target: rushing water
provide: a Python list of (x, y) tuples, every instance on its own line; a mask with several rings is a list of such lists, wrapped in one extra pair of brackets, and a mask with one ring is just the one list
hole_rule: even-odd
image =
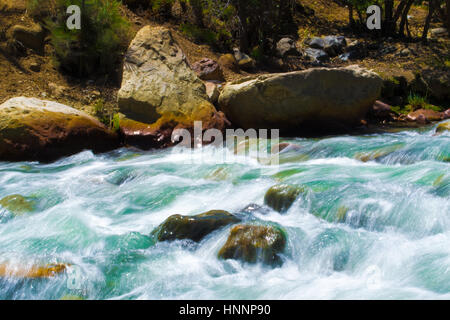
[[(212, 161), (218, 154), (212, 146), (194, 151), (203, 155), (203, 161), (186, 163), (181, 147), (152, 153), (124, 149), (96, 156), (87, 151), (51, 164), (27, 163), (0, 163), (0, 199), (11, 194), (20, 194), (34, 201), (35, 211), (14, 217), (4, 209), (0, 209), (0, 262), (24, 267), (52, 263), (71, 263), (66, 273), (50, 278), (40, 279), (0, 278), (0, 299), (59, 299), (68, 295), (91, 299), (388, 299), (430, 298), (450, 299), (450, 133), (434, 136), (434, 126), (423, 129), (358, 136), (341, 136), (318, 139), (289, 139), (302, 148), (282, 152), (280, 166), (264, 165), (252, 158), (232, 155), (236, 161), (220, 165)], [(232, 260), (222, 261), (217, 259), (217, 252), (226, 240), (230, 228), (224, 228), (211, 234), (197, 245), (185, 241), (154, 243), (148, 236), (154, 228), (172, 214), (194, 215), (213, 209), (221, 209), (237, 213), (251, 203), (263, 205), (264, 194), (271, 186), (281, 182), (305, 186), (307, 190), (284, 215), (264, 208), (245, 215), (253, 222), (277, 224), (286, 230), (288, 241), (281, 268), (271, 268), (261, 265), (251, 265)]]

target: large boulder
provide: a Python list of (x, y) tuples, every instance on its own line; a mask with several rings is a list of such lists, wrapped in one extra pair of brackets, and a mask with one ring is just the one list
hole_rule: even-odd
[(309, 127), (326, 131), (328, 125), (349, 126), (358, 124), (372, 106), (381, 93), (382, 79), (375, 73), (355, 65), (343, 68), (318, 68), (288, 73), (270, 74), (260, 76), (254, 79), (247, 79), (227, 84), (224, 88), (219, 98), (219, 104), (227, 117), (234, 125), (244, 128), (276, 128), (288, 131), (300, 131)]
[(129, 119), (151, 125), (151, 129), (157, 131), (161, 127), (169, 125), (173, 127), (180, 125), (187, 128), (193, 127), (193, 121), (202, 121), (205, 128), (213, 127), (216, 123), (211, 121), (217, 112), (214, 106), (208, 101), (205, 86), (188, 64), (182, 51), (173, 38), (170, 30), (164, 27), (156, 27), (146, 26), (139, 31), (129, 47), (125, 57), (122, 85), (118, 93), (118, 102), (119, 110)]
[(239, 225), (232, 228), (226, 243), (220, 250), (218, 254), (220, 259), (236, 259), (251, 263), (264, 263), (270, 265), (278, 265), (282, 262), (279, 254), (284, 251), (287, 242), (285, 232), (278, 228), (270, 226), (244, 225)]
[(118, 135), (112, 132), (96, 119), (83, 112), (59, 103), (31, 98), (20, 97), (11, 99), (0, 105), (0, 160), (9, 161), (24, 161), (29, 160), (50, 161), (88, 149), (98, 152), (108, 151), (119, 146), (119, 140)]
[(171, 216), (152, 232), (152, 235), (159, 241), (168, 241), (188, 239), (197, 242), (201, 241), (206, 236), (212, 232), (225, 226), (228, 225), (240, 222), (240, 219), (225, 211), (215, 210), (194, 216), (189, 216), (175, 215)]

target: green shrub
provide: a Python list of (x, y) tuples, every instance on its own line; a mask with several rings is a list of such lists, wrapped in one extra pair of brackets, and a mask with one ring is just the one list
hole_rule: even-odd
[(414, 94), (410, 94), (408, 97), (408, 104), (414, 109), (412, 110), (423, 109), (428, 105), (426, 98), (419, 95)]
[(206, 29), (201, 28), (193, 24), (187, 23), (183, 23), (180, 27), (182, 33), (193, 40), (197, 42), (200, 42), (208, 44), (213, 46), (217, 44), (218, 36), (214, 31)]
[(162, 16), (164, 18), (169, 18), (171, 15), (171, 10), (172, 6), (175, 1), (176, 0), (150, 0), (150, 5), (153, 12), (158, 14)]
[[(57, 0), (57, 13), (56, 21), (48, 20), (46, 24), (50, 32), (52, 43), (55, 49), (55, 53), (58, 64), (63, 69), (74, 75), (82, 76), (86, 76), (98, 73), (109, 73), (114, 69), (116, 63), (126, 48), (129, 37), (129, 25), (126, 19), (122, 15), (120, 11), (120, 2), (117, 0)], [(82, 9), (81, 30), (69, 30), (66, 25), (67, 17), (66, 10), (69, 5), (77, 5)]]

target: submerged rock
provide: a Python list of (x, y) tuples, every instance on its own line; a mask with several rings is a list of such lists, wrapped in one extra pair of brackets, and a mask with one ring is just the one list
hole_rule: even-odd
[(28, 200), (24, 197), (20, 195), (16, 194), (14, 195), (7, 196), (0, 200), (0, 205), (4, 208), (11, 212), (14, 215), (20, 215), (24, 213), (30, 212), (34, 210), (34, 202)]
[(436, 129), (436, 133), (442, 133), (446, 131), (450, 131), (450, 121), (448, 121), (443, 123), (442, 123), (438, 125)]
[(44, 266), (32, 266), (28, 268), (13, 266), (6, 264), (0, 264), (0, 277), (7, 277), (30, 278), (46, 278), (53, 277), (66, 271), (68, 265), (64, 264), (52, 264)]
[(168, 241), (188, 239), (198, 242), (202, 240), (206, 236), (212, 232), (228, 225), (240, 222), (240, 219), (225, 211), (215, 210), (194, 216), (189, 216), (175, 215), (171, 216), (152, 232), (152, 236), (156, 237), (157, 241)]
[(0, 105), (0, 160), (9, 161), (50, 161), (88, 149), (98, 152), (102, 152), (112, 150), (120, 145), (118, 135), (107, 128), (96, 119), (83, 112), (59, 103), (31, 98), (20, 97), (11, 99)]
[(273, 266), (280, 265), (282, 261), (278, 255), (284, 251), (287, 242), (285, 233), (279, 228), (268, 226), (246, 225), (239, 225), (232, 228), (226, 243), (219, 251), (218, 256), (221, 259), (235, 259), (250, 263), (257, 263), (261, 262)]
[(281, 185), (276, 185), (270, 188), (266, 193), (264, 199), (264, 203), (273, 209), (281, 213), (285, 212), (290, 208), (297, 198), (305, 190), (300, 187), (286, 184), (279, 184)]
[(263, 75), (254, 79), (232, 82), (225, 86), (219, 98), (219, 105), (229, 120), (236, 126), (247, 129), (252, 128), (279, 129), (292, 132), (310, 129), (317, 131), (332, 131), (336, 128), (359, 125), (360, 121), (372, 106), (381, 92), (382, 80), (378, 75), (371, 71), (357, 66), (350, 66), (343, 68), (316, 68), (295, 72)]

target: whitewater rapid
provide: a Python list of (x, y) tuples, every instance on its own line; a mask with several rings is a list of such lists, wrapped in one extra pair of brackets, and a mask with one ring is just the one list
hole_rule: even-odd
[[(89, 299), (450, 299), (450, 134), (434, 135), (434, 125), (426, 128), (357, 136), (338, 136), (315, 139), (298, 138), (282, 140), (300, 146), (280, 154), (280, 166), (266, 165), (251, 157), (231, 154), (234, 162), (221, 165), (218, 152), (211, 146), (195, 150), (193, 156), (204, 160), (186, 162), (184, 149), (178, 148), (149, 152), (127, 149), (96, 155), (86, 151), (50, 164), (32, 162), (0, 163), (0, 198), (17, 193), (34, 201), (35, 211), (14, 217), (0, 207), (0, 263), (24, 266), (64, 263), (71, 264), (66, 273), (43, 279), (0, 278), (0, 299), (60, 299), (69, 295)], [(217, 253), (226, 240), (229, 232), (227, 227), (212, 233), (198, 244), (183, 241), (156, 243), (148, 236), (152, 230), (172, 214), (193, 215), (214, 209), (239, 213), (252, 202), (263, 206), (264, 193), (272, 186), (279, 183), (303, 185), (307, 190), (284, 215), (264, 207), (247, 214), (249, 222), (278, 224), (287, 232), (288, 244), (283, 256), (283, 265), (278, 268), (247, 264), (233, 260), (217, 260)], [(338, 217), (344, 209), (345, 219)]]

